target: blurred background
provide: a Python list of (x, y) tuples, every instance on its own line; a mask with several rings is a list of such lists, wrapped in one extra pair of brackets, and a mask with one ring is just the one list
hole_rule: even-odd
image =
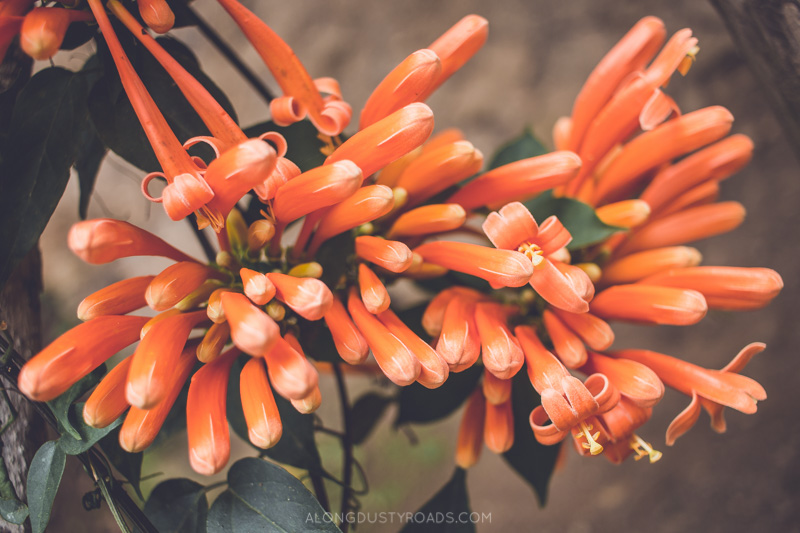
[[(688, 328), (615, 326), (618, 347), (641, 347), (673, 354), (711, 368), (722, 368), (746, 343), (763, 340), (769, 347), (744, 370), (766, 388), (770, 397), (750, 416), (727, 410), (728, 433), (720, 436), (710, 430), (705, 413), (693, 430), (668, 449), (663, 437), (670, 420), (688, 405), (688, 398), (670, 390), (640, 434), (665, 454), (658, 464), (631, 461), (616, 467), (601, 459), (584, 459), (569, 450), (564, 467), (553, 476), (547, 507), (539, 508), (531, 490), (501, 460), (488, 451), (467, 476), (471, 506), (478, 513), (491, 513), (491, 521), (478, 525), (478, 531), (600, 532), (609, 531), (800, 531), (800, 432), (794, 410), (800, 406), (798, 340), (797, 281), (800, 184), (798, 166), (758, 82), (740, 56), (711, 4), (692, 0), (617, 2), (582, 0), (555, 3), (543, 0), (365, 2), (354, 0), (327, 2), (283, 2), (263, 0), (244, 2), (290, 44), (313, 77), (332, 76), (340, 81), (344, 96), (357, 113), (376, 84), (410, 52), (426, 46), (465, 14), (478, 13), (490, 21), (489, 39), (484, 48), (428, 101), (435, 114), (437, 128), (458, 127), (486, 156), (528, 126), (550, 147), (553, 122), (571, 112), (572, 102), (594, 65), (639, 18), (651, 14), (663, 18), (670, 33), (689, 26), (700, 40), (699, 58), (686, 79), (674, 78), (667, 90), (685, 112), (716, 104), (728, 107), (736, 118), (732, 132), (748, 134), (757, 144), (751, 165), (722, 185), (722, 199), (740, 201), (749, 210), (745, 223), (733, 233), (697, 243), (707, 265), (765, 266), (779, 271), (787, 286), (767, 309), (739, 314), (712, 312), (699, 324)], [(369, 477), (370, 493), (362, 499), (363, 511), (414, 512), (450, 478), (460, 411), (443, 423), (413, 427), (418, 444), (391, 428), (394, 413), (387, 413), (370, 440), (356, 452)], [(168, 263), (128, 259), (104, 266), (85, 265), (67, 251), (65, 235), (77, 217), (77, 185), (74, 179), (41, 240), (44, 265), (45, 343), (77, 322), (74, 311), (83, 296), (124, 277), (156, 272)], [(139, 193), (140, 173), (112, 155), (105, 163), (89, 211), (90, 217), (111, 216), (142, 225), (182, 248), (201, 254), (186, 224), (169, 223), (159, 207), (151, 207)], [(193, 48), (205, 70), (231, 98), (243, 126), (268, 119), (267, 107), (194, 29), (179, 29), (172, 33)], [(51, 524), (52, 531), (117, 531), (108, 511), (82, 512), (76, 499), (91, 488), (77, 463), (69, 465), (76, 488), (62, 486)], [(197, 0), (193, 5), (271, 87), (276, 88), (262, 63), (231, 21), (213, 0)], [(165, 473), (143, 484), (145, 492), (167, 477), (190, 476), (184, 435), (178, 435), (145, 459), (143, 474)], [(338, 424), (338, 409), (330, 382), (326, 384), (331, 400), (323, 403), (321, 417), (334, 427)], [(338, 445), (323, 437), (318, 441), (325, 460), (339, 461)], [(78, 67), (88, 55), (78, 50), (59, 59), (61, 63)], [(394, 531), (400, 526), (361, 524), (357, 531)], [(353, 381), (354, 391), (371, 387), (369, 380)], [(239, 444), (237, 454), (252, 454), (252, 448)]]

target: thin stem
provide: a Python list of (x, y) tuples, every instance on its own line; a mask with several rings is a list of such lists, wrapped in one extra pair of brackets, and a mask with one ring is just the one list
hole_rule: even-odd
[[(344, 376), (339, 363), (334, 362), (332, 366), (335, 374), (342, 412), (343, 430), (343, 434), (341, 439), (343, 451), (343, 483), (341, 507), (341, 516), (345, 518), (351, 509), (350, 504), (353, 496), (352, 481), (354, 464), (352, 434), (352, 413)], [(339, 525), (343, 533), (347, 533), (350, 524), (347, 520), (343, 520)]]
[(322, 507), (326, 512), (330, 512), (331, 507), (323, 479), (319, 472), (315, 472), (309, 471), (309, 477), (312, 483), (316, 497)]
[(195, 23), (198, 29), (211, 43), (231, 64), (245, 79), (258, 94), (268, 103), (274, 98), (271, 92), (262, 82), (258, 77), (237, 55), (222, 39), (192, 8), (187, 6), (185, 10)]

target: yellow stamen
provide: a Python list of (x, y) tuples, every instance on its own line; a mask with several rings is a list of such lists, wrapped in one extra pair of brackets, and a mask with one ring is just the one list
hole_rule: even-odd
[(533, 264), (534, 268), (541, 268), (544, 262), (543, 251), (538, 245), (531, 243), (526, 243), (521, 244), (518, 248), (518, 251), (530, 259)]
[(599, 431), (592, 434), (590, 432), (593, 427), (592, 425), (587, 425), (583, 420), (580, 424), (581, 431), (576, 434), (576, 438), (585, 437), (587, 442), (581, 444), (583, 448), (588, 449), (591, 455), (597, 455), (603, 452), (604, 447), (595, 441), (599, 436)]
[(638, 460), (645, 456), (649, 456), (650, 463), (654, 463), (661, 459), (663, 453), (657, 450), (654, 450), (650, 444), (634, 433), (630, 440), (629, 445), (636, 455), (635, 460)]
[(317, 135), (318, 139), (325, 144), (320, 148), (320, 152), (325, 156), (329, 156), (335, 151), (336, 147), (333, 140), (330, 136), (321, 133)]
[(686, 76), (696, 59), (696, 56), (699, 51), (699, 46), (694, 46), (681, 61), (677, 69), (681, 75)]

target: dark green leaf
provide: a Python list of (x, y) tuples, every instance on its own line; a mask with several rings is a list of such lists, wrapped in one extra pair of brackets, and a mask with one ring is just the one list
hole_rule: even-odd
[(56, 67), (44, 69), (36, 74), (18, 96), (8, 130), (14, 132), (5, 144), (0, 171), (0, 228), (0, 285), (4, 284), (8, 276), (18, 262), (37, 241), (63, 193), (69, 178), (69, 170), (75, 159), (81, 132), (90, 126), (87, 113), (88, 76)]
[(493, 157), (488, 167), (490, 170), (513, 162), (545, 154), (550, 151), (535, 137), (530, 129), (526, 128), (523, 134), (507, 143), (500, 148)]
[(183, 478), (177, 478), (164, 481), (157, 485), (150, 495), (144, 507), (144, 512), (160, 533), (205, 533), (208, 510), (208, 504), (205, 487), (191, 480)]
[(352, 417), (353, 423), (351, 429), (351, 437), (353, 444), (360, 444), (364, 442), (371, 432), (389, 405), (393, 403), (394, 399), (375, 393), (370, 392), (360, 397), (354, 404), (352, 408)]
[(451, 373), (447, 381), (437, 389), (428, 389), (417, 383), (402, 388), (399, 397), (399, 412), (394, 424), (398, 426), (405, 423), (422, 423), (431, 422), (445, 418), (456, 410), (463, 403), (476, 387), (483, 368), (476, 365), (458, 373)]
[(63, 39), (60, 49), (63, 50), (72, 50), (84, 44), (94, 37), (97, 32), (97, 25), (84, 22), (77, 22), (69, 25)]
[(298, 533), (311, 531), (334, 532), (340, 531), (333, 523), (314, 497), (303, 485), (300, 481), (280, 467), (265, 461), (254, 458), (245, 458), (235, 463), (228, 472), (228, 489), (221, 494), (211, 507), (208, 517), (208, 533), (235, 532), (275, 532)]
[(31, 463), (27, 479), (27, 493), (31, 524), (33, 533), (42, 533), (49, 522), (52, 505), (62, 477), (66, 460), (66, 456), (63, 450), (57, 445), (56, 441), (48, 441), (37, 451)]
[(286, 127), (277, 126), (271, 121), (264, 122), (248, 127), (243, 131), (251, 138), (256, 137), (268, 131), (274, 131), (283, 135), (288, 143), (288, 150), (285, 157), (294, 163), (304, 172), (321, 165), (327, 157), (319, 150), (326, 145), (318, 137), (319, 133), (309, 121), (305, 120)]
[(123, 450), (119, 444), (119, 430), (117, 429), (100, 439), (99, 444), (103, 452), (111, 463), (117, 470), (121, 474), (125, 477), (137, 494), (140, 499), (144, 499), (140, 489), (141, 471), (143, 456), (143, 452), (135, 453), (131, 453)]
[[(322, 472), (321, 459), (315, 442), (313, 423), (314, 419), (313, 415), (302, 415), (286, 400), (274, 393), (275, 399), (283, 426), (283, 435), (277, 444), (268, 450), (257, 449), (262, 453), (279, 462), (316, 472)], [(243, 363), (241, 359), (234, 363), (228, 388), (227, 405), (227, 414), (228, 420), (235, 433), (246, 442), (250, 443), (245, 419), (241, 406), (239, 376)]]
[(29, 511), (27, 505), (15, 499), (11, 500), (4, 499), (0, 499), (0, 516), (9, 523), (16, 524), (22, 524), (29, 515)]
[(74, 428), (70, 419), (70, 408), (73, 402), (78, 399), (100, 382), (101, 378), (105, 375), (106, 371), (105, 363), (74, 384), (65, 392), (56, 398), (47, 403), (59, 424), (61, 433), (67, 433), (77, 439), (81, 438), (80, 432)]
[(525, 371), (521, 371), (513, 378), (512, 399), (514, 422), (514, 445), (502, 455), (506, 461), (533, 489), (541, 506), (546, 503), (549, 480), (552, 475), (561, 444), (550, 446), (542, 445), (536, 440), (529, 423), (529, 417), (532, 410), (540, 404), (540, 398), (533, 388)]
[(70, 410), (70, 418), (73, 426), (79, 434), (79, 438), (76, 438), (69, 434), (64, 434), (59, 438), (57, 442), (60, 448), (68, 455), (76, 455), (86, 451), (102, 438), (112, 431), (122, 423), (123, 417), (121, 417), (105, 428), (95, 428), (87, 425), (83, 420), (83, 411), (84, 403), (77, 403), (72, 406)]
[[(116, 153), (134, 165), (145, 171), (161, 171), (160, 165), (124, 91), (113, 63), (106, 59), (104, 76), (92, 87), (89, 107), (93, 123), (103, 143)], [(178, 139), (183, 142), (195, 136), (208, 134), (208, 130), (164, 69), (158, 63), (141, 45), (129, 45), (126, 50), (140, 77)], [(235, 118), (232, 106), (226, 96), (199, 68), (197, 60), (188, 48), (174, 39), (160, 38), (158, 42), (202, 84), (229, 114)], [(106, 57), (108, 49), (103, 46), (99, 48)], [(209, 152), (201, 152), (201, 155), (208, 156)]]
[(407, 523), (400, 533), (470, 533), (476, 531), (475, 525), (470, 519), (471, 512), (466, 484), (466, 470), (457, 467), (452, 477), (444, 487), (438, 492), (422, 507), (414, 513), (414, 520)]
[(350, 232), (345, 232), (323, 243), (315, 255), (315, 259), (323, 268), (323, 273), (320, 279), (328, 286), (334, 288), (338, 285), (341, 277), (350, 273), (355, 269), (350, 259), (355, 254), (354, 241)]
[(573, 239), (567, 247), (571, 250), (576, 250), (601, 241), (607, 238), (611, 235), (625, 229), (606, 224), (599, 219), (591, 206), (575, 199), (563, 197), (559, 198), (553, 197), (552, 192), (548, 191), (524, 203), (539, 224), (545, 219), (554, 214), (571, 234)]
[(107, 152), (107, 150), (92, 126), (83, 132), (83, 137), (74, 165), (78, 176), (80, 192), (79, 205), (79, 215), (82, 220), (86, 218), (89, 201), (91, 196), (100, 166)]

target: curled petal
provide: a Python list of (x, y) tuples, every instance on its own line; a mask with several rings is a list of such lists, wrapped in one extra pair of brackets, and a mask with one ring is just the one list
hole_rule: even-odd
[(77, 315), (80, 320), (85, 321), (104, 315), (123, 315), (147, 305), (145, 298), (145, 290), (155, 276), (141, 276), (120, 281), (106, 287), (86, 297), (78, 306)]
[(482, 225), (482, 229), (492, 243), (496, 248), (508, 250), (515, 250), (523, 243), (536, 240), (539, 232), (539, 227), (528, 209), (519, 202), (511, 202), (495, 212), (489, 214)]
[[(550, 388), (541, 391), (541, 406), (556, 429), (560, 431), (566, 431), (579, 424), (582, 419), (578, 417), (570, 402), (560, 393)], [(589, 399), (593, 401), (590, 395)], [(594, 405), (596, 411), (596, 402)]]
[(612, 358), (592, 352), (581, 371), (587, 374), (601, 373), (607, 377), (619, 391), (623, 395), (639, 407), (651, 407), (660, 401), (664, 393), (664, 385), (658, 377), (658, 375), (645, 365), (632, 360)]
[(104, 264), (120, 258), (140, 255), (165, 257), (177, 261), (196, 261), (149, 232), (123, 221), (111, 219), (94, 219), (76, 223), (71, 228), (68, 235), (68, 244), (70, 249), (85, 262), (92, 264)]
[(541, 223), (537, 237), (535, 241), (542, 249), (545, 255), (552, 254), (562, 249), (572, 241), (572, 237), (568, 230), (563, 225), (556, 216), (550, 216)]
[[(579, 421), (583, 420), (599, 412), (601, 404), (598, 400), (603, 399), (608, 396), (609, 386), (607, 379), (603, 375), (596, 374), (587, 379), (588, 383), (595, 387), (590, 392), (589, 388), (573, 376), (565, 376), (562, 380), (562, 388), (571, 407)], [(594, 395), (603, 396), (602, 398), (595, 399)], [(591, 382), (588, 380), (593, 378), (596, 378)]]
[[(535, 268), (530, 279), (530, 284), (544, 300), (556, 307), (572, 313), (582, 313), (589, 310), (589, 305), (584, 296), (586, 292), (586, 285), (576, 286), (570, 278), (559, 270), (551, 261), (545, 259), (541, 264), (541, 268)], [(588, 285), (592, 284), (587, 277)]]
[(214, 191), (202, 177), (189, 173), (182, 173), (174, 177), (172, 181), (163, 189), (161, 198), (155, 199), (150, 196), (147, 189), (153, 175), (148, 175), (142, 183), (142, 190), (146, 198), (152, 201), (163, 202), (165, 210), (172, 220), (181, 220), (193, 212), (200, 209), (214, 198)]
[(251, 358), (245, 365), (240, 374), (240, 392), (241, 402), (248, 430), (249, 441), (258, 447), (265, 449), (272, 447), (279, 441), (282, 435), (283, 426), (267, 375), (266, 367), (262, 358)]
[(678, 438), (684, 434), (694, 426), (698, 419), (701, 411), (699, 397), (695, 392), (690, 403), (670, 424), (666, 433), (666, 444), (671, 447)]
[(270, 103), (270, 111), (272, 118), (276, 125), (285, 127), (301, 120), (307, 115), (307, 110), (300, 101), (291, 96), (281, 96), (273, 99)]
[(330, 308), (333, 302), (333, 296), (325, 283), (317, 279), (311, 278), (300, 278), (278, 273), (268, 273), (267, 276), (276, 288), (276, 298), (287, 305), (302, 317), (312, 321), (321, 319)]
[(285, 184), (301, 174), (300, 168), (288, 159), (284, 157), (278, 157), (275, 168), (264, 180), (264, 182), (253, 187), (253, 190), (261, 201), (265, 203), (274, 198), (278, 190)]
[(534, 433), (536, 440), (543, 445), (552, 445), (561, 442), (568, 434), (569, 430), (560, 430), (551, 422), (548, 414), (541, 405), (534, 408), (529, 417), (529, 422)]

